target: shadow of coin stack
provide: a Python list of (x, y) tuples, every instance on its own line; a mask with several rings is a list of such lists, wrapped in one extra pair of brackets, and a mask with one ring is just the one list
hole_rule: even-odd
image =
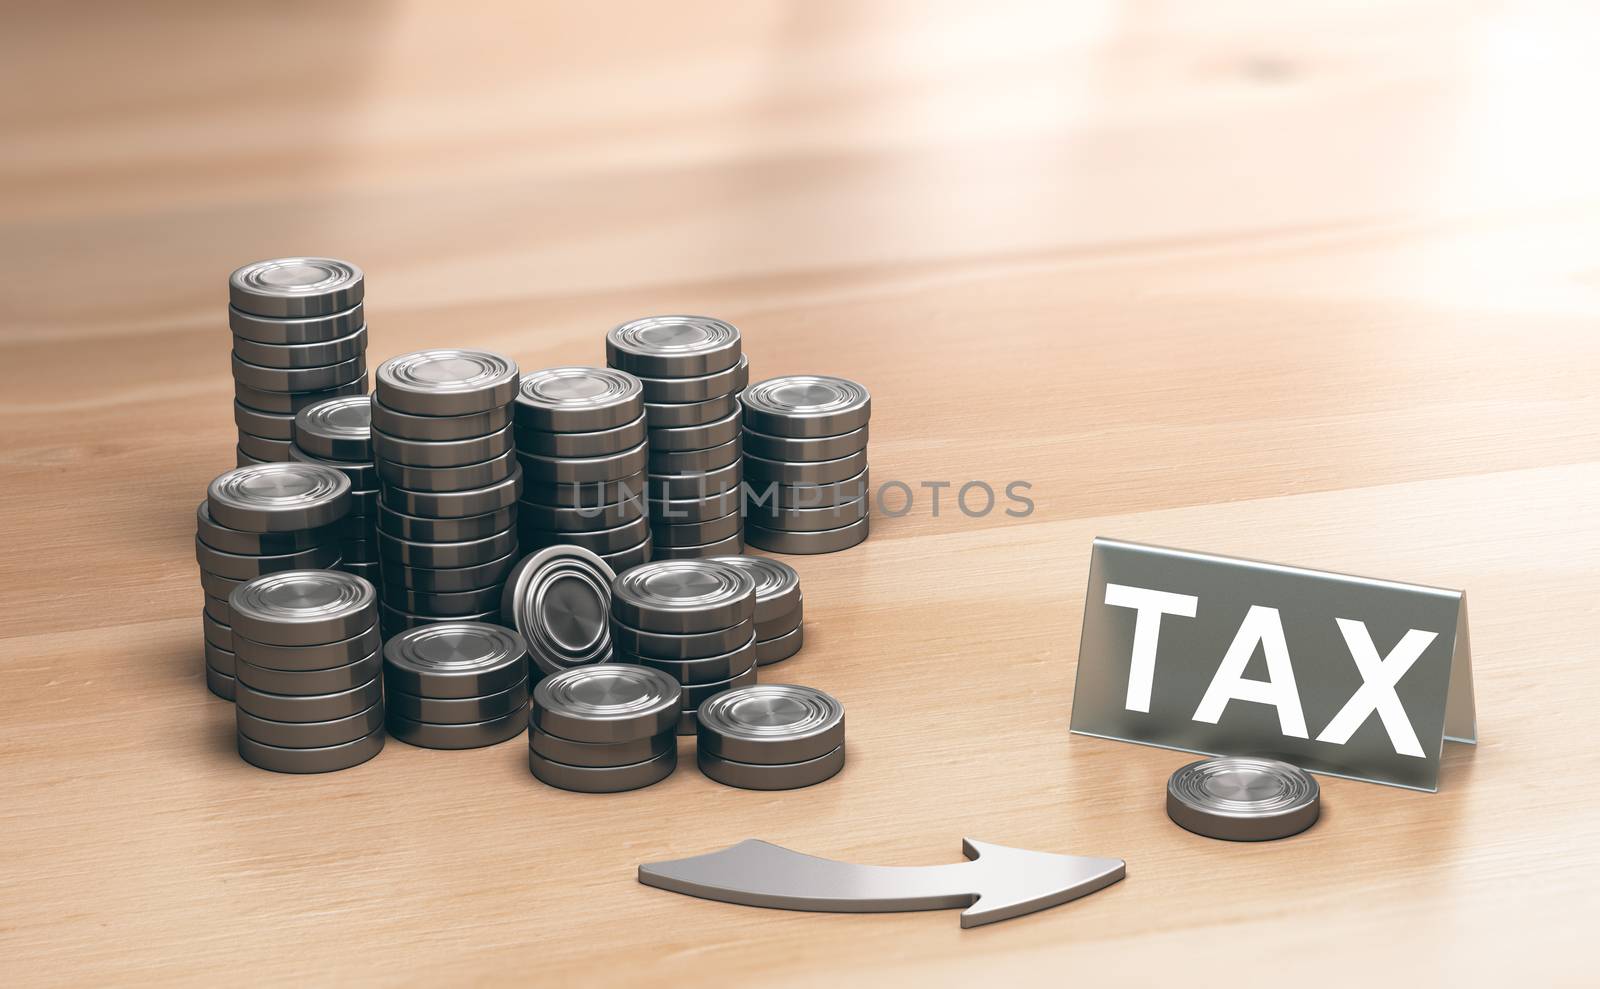
[(643, 395), (639, 381), (628, 373), (610, 368), (560, 367), (530, 372), (522, 376), (514, 410), (518, 459), (524, 474), (523, 502), (519, 509), (520, 540), (523, 551), (561, 544), (581, 546), (598, 555), (612, 570), (621, 571), (651, 559), (651, 534), (644, 506), (647, 445)]
[(646, 787), (670, 776), (677, 766), (676, 730), (679, 723), (680, 686), (670, 675), (645, 667), (609, 663), (572, 668), (542, 679), (533, 691), (533, 726), (529, 733), (529, 769), (535, 777), (548, 785), (572, 791), (591, 793), (618, 792)]
[(755, 649), (757, 666), (767, 666), (794, 656), (803, 646), (803, 602), (798, 573), (786, 563), (772, 558), (740, 555), (716, 557), (712, 560), (749, 572), (757, 584), (757, 601), (755, 619)]
[(722, 691), (757, 682), (755, 617), (757, 606), (756, 580), (749, 571), (704, 558), (654, 561), (618, 575), (612, 586), (612, 642), (614, 662), (647, 666), (671, 675), (681, 685), (679, 734), (695, 734), (695, 711), (699, 704)]
[(726, 321), (704, 316), (654, 316), (615, 326), (607, 335), (607, 364), (636, 376), (641, 383), (649, 445), (647, 476), (653, 559), (692, 558), (739, 553), (743, 550), (742, 521), (738, 491), (742, 480), (739, 393), (749, 378), (739, 331)]
[(376, 538), (376, 518), (379, 493), (377, 473), (371, 446), (371, 400), (363, 394), (324, 399), (302, 409), (295, 415), (291, 459), (338, 469), (352, 484), (350, 512), (339, 525), (339, 569), (365, 578), (377, 585), (380, 579)]
[(228, 599), (236, 588), (257, 577), (278, 572), (330, 567), (338, 563), (338, 525), (349, 511), (349, 479), (335, 470), (315, 465), (290, 462), (244, 466), (220, 475), (209, 484), (206, 499), (197, 509), (196, 555), (205, 596), (203, 626), (206, 682), (212, 693), (233, 701), (236, 691), (236, 642)]
[(509, 407), (517, 391), (518, 368), (509, 358), (487, 351), (437, 348), (392, 358), (378, 368), (373, 399), (373, 450), (380, 483), (378, 543), (382, 574), (380, 612), (386, 639), (412, 627), (439, 621), (495, 621), (503, 585), (518, 556), (516, 506), (524, 478), (515, 458)]
[(388, 693), (388, 731), (394, 738), (415, 746), (439, 749), (464, 749), (491, 746), (521, 734), (528, 725), (530, 668), (524, 643), (517, 633), (497, 625), (466, 621), (429, 624), (410, 629), (388, 639), (383, 648), (383, 670)]
[(781, 554), (814, 554), (836, 552), (864, 542), (869, 534), (869, 479), (867, 453), (870, 395), (863, 386), (847, 379), (814, 375), (798, 375), (769, 379), (748, 387), (741, 395), (745, 452), (746, 541), (752, 546)]
[(351, 263), (326, 258), (292, 257), (260, 261), (240, 267), (230, 275), (229, 323), (233, 334), (232, 366), (235, 383), (234, 415), (238, 430), (237, 464), (287, 461), (290, 457), (294, 415), (302, 408), (326, 398), (367, 392), (366, 343), (363, 271)]
[(373, 758), (384, 745), (384, 710), (376, 592), (371, 583), (358, 576), (337, 571), (307, 570), (266, 575), (240, 586), (230, 597), (238, 656), (236, 720), (238, 751), (244, 760), (261, 768), (284, 773), (323, 773), (349, 768)]

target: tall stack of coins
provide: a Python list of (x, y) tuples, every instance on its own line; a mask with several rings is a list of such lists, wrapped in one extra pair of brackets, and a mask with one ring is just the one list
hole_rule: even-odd
[(215, 478), (208, 487), (207, 499), (197, 509), (196, 553), (205, 600), (202, 620), (207, 684), (214, 694), (232, 700), (236, 692), (235, 636), (228, 600), (233, 591), (251, 579), (270, 573), (332, 566), (338, 562), (337, 527), (350, 508), (349, 480), (337, 471), (322, 466), (292, 462), (244, 466)]
[(265, 575), (238, 587), (229, 598), (238, 655), (237, 711), (237, 747), (242, 758), (261, 768), (284, 773), (320, 773), (350, 768), (375, 756), (384, 745), (384, 707), (380, 665), (376, 591), (360, 576), (335, 571), (304, 570)]
[(532, 775), (549, 785), (578, 792), (599, 793), (637, 789), (667, 778), (676, 768), (680, 689), (673, 677), (645, 667), (605, 664), (570, 669), (542, 679), (533, 691), (533, 726), (529, 734), (529, 764)]
[(646, 421), (641, 383), (629, 373), (609, 368), (557, 367), (523, 374), (514, 409), (517, 455), (524, 474), (523, 502), (519, 510), (523, 550), (568, 543), (597, 553), (613, 570), (620, 571), (647, 561), (651, 554), (650, 528), (645, 512)]
[(525, 646), (518, 634), (500, 626), (476, 622), (441, 622), (413, 628), (388, 639), (383, 648), (383, 671), (387, 687), (388, 731), (395, 738), (416, 746), (441, 749), (465, 749), (495, 745), (524, 731), (528, 723), (530, 670)]
[(803, 645), (803, 602), (798, 573), (786, 563), (770, 558), (738, 555), (711, 558), (718, 562), (748, 571), (757, 583), (757, 601), (755, 619), (755, 650), (757, 666), (765, 666), (780, 662), (795, 655)]
[(518, 557), (516, 506), (524, 482), (513, 445), (510, 405), (517, 393), (518, 369), (511, 359), (488, 351), (437, 348), (392, 358), (378, 368), (372, 407), (372, 442), (380, 484), (378, 544), (382, 573), (380, 612), (386, 639), (415, 626), (440, 621), (493, 621), (498, 613), (502, 586)]
[(794, 789), (821, 782), (839, 773), (845, 762), (843, 706), (831, 696), (814, 688), (792, 685), (763, 684), (724, 692), (701, 706), (698, 717), (697, 762), (705, 776), (733, 787), (762, 790)]
[(559, 545), (536, 550), (519, 562), (506, 582), (502, 600), (501, 622), (521, 634), (538, 675), (551, 675), (576, 666), (609, 662), (613, 655), (609, 625), (614, 571), (596, 554), (579, 546)]
[(612, 656), (617, 662), (644, 665), (669, 674), (681, 685), (679, 734), (694, 734), (694, 713), (701, 703), (724, 690), (755, 683), (757, 673), (754, 624), (757, 605), (757, 582), (749, 571), (705, 558), (653, 561), (619, 575), (612, 586)]
[(871, 404), (867, 389), (854, 381), (830, 376), (799, 375), (769, 379), (748, 387), (742, 394), (746, 486), (746, 540), (750, 545), (773, 552), (799, 555), (834, 552), (857, 545), (869, 536), (869, 518), (867, 441)]
[(738, 329), (725, 321), (704, 316), (655, 316), (615, 326), (607, 335), (607, 364), (636, 376), (641, 383), (649, 437), (648, 490), (654, 557), (658, 559), (691, 558), (743, 552), (743, 526), (738, 491), (741, 479), (740, 410), (737, 397), (749, 378)]
[(366, 392), (366, 332), (363, 305), (364, 277), (360, 267), (330, 258), (292, 257), (260, 261), (240, 267), (229, 276), (229, 321), (233, 336), (232, 366), (235, 383), (234, 415), (238, 430), (237, 463), (281, 462), (290, 459), (294, 413), (323, 398)]
[(365, 394), (324, 399), (303, 408), (295, 415), (291, 459), (331, 467), (345, 474), (351, 480), (351, 509), (340, 525), (339, 568), (367, 579), (377, 585), (380, 579), (376, 537), (378, 483), (371, 443), (371, 401)]

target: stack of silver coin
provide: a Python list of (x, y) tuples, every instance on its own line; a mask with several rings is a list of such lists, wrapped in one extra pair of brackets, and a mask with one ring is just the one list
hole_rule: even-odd
[(379, 495), (377, 472), (371, 446), (371, 400), (364, 394), (324, 399), (302, 409), (295, 415), (291, 459), (331, 467), (345, 474), (351, 480), (351, 509), (340, 525), (339, 568), (367, 579), (377, 585), (380, 580), (376, 535), (376, 521)]
[(517, 454), (524, 476), (523, 504), (519, 508), (521, 544), (525, 551), (559, 544), (578, 545), (599, 555), (613, 570), (620, 571), (647, 561), (651, 554), (650, 528), (645, 512), (646, 421), (641, 383), (629, 373), (609, 368), (557, 367), (523, 374), (514, 409)]
[(748, 387), (741, 395), (745, 457), (746, 539), (750, 545), (769, 551), (790, 554), (813, 554), (840, 551), (865, 541), (869, 533), (869, 481), (867, 447), (871, 402), (867, 388), (851, 380), (828, 376), (800, 375), (769, 379)]
[(742, 479), (739, 394), (749, 379), (739, 331), (726, 321), (704, 316), (657, 316), (636, 320), (613, 328), (607, 335), (607, 364), (637, 377), (641, 384), (649, 437), (648, 498), (655, 559), (692, 558), (743, 552), (743, 522), (738, 491)]
[(694, 734), (694, 713), (700, 704), (721, 691), (754, 683), (757, 675), (755, 618), (757, 607), (757, 581), (748, 570), (706, 558), (654, 561), (618, 575), (612, 586), (611, 633), (614, 661), (648, 666), (671, 675), (681, 685), (679, 734)]
[(376, 592), (370, 582), (358, 576), (337, 571), (303, 570), (265, 575), (242, 585), (229, 596), (238, 660), (236, 727), (238, 752), (247, 762), (268, 770), (289, 773), (320, 773), (350, 768), (375, 756), (384, 745), (384, 707)]
[(844, 709), (835, 698), (815, 688), (782, 684), (763, 684), (724, 692), (701, 706), (698, 719), (697, 762), (705, 776), (733, 787), (761, 790), (792, 789), (812, 785), (833, 777), (845, 766)]
[(525, 644), (517, 633), (496, 625), (468, 621), (435, 623), (410, 629), (388, 639), (383, 648), (383, 672), (387, 688), (388, 730), (394, 738), (416, 746), (441, 749), (463, 749), (491, 746), (520, 734), (528, 726), (530, 670)]
[(738, 555), (711, 558), (716, 562), (746, 570), (757, 581), (757, 601), (754, 622), (756, 662), (758, 666), (772, 665), (794, 656), (803, 646), (803, 602), (798, 573), (786, 563), (770, 558)]
[(235, 383), (234, 415), (238, 430), (237, 464), (287, 461), (290, 457), (294, 414), (307, 405), (334, 396), (367, 393), (364, 275), (354, 264), (329, 258), (292, 257), (260, 261), (240, 267), (230, 275), (229, 321), (233, 336), (232, 366)]
[(521, 559), (506, 582), (502, 600), (501, 623), (516, 630), (526, 644), (536, 675), (550, 675), (578, 666), (609, 662), (613, 655), (610, 634), (611, 587), (616, 574), (597, 554), (578, 546), (559, 545), (542, 548)]
[(578, 792), (599, 793), (638, 789), (666, 778), (676, 769), (680, 687), (672, 677), (648, 667), (602, 664), (573, 668), (542, 679), (533, 691), (533, 725), (529, 735), (529, 764), (532, 775), (549, 785)]
[(205, 597), (202, 620), (207, 683), (212, 692), (231, 701), (236, 693), (235, 637), (228, 600), (233, 591), (251, 579), (270, 573), (332, 566), (338, 563), (338, 527), (350, 508), (349, 479), (331, 468), (301, 463), (275, 463), (241, 467), (215, 478), (208, 487), (207, 498), (197, 509), (196, 555)]
[(524, 479), (515, 457), (510, 406), (517, 392), (518, 366), (509, 358), (487, 351), (437, 348), (390, 359), (378, 367), (372, 406), (372, 443), (379, 480), (378, 544), (382, 575), (380, 612), (386, 639), (415, 626), (440, 621), (493, 621), (498, 612), (502, 587), (518, 557), (516, 507)]

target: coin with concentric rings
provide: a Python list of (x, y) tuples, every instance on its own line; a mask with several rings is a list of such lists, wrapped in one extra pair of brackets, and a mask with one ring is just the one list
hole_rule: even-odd
[(237, 268), (229, 277), (230, 303), (245, 313), (276, 318), (292, 318), (329, 315), (350, 309), (364, 299), (364, 272), (354, 264), (336, 259), (317, 257), (287, 257), (259, 261)]
[(372, 459), (371, 431), (372, 405), (370, 398), (363, 394), (324, 399), (302, 409), (294, 415), (293, 439), (300, 448), (315, 456), (332, 460), (368, 461)]
[(842, 435), (866, 426), (870, 418), (871, 400), (869, 391), (859, 383), (844, 378), (821, 375), (793, 375), (761, 381), (745, 389), (740, 396), (744, 412), (744, 425), (755, 432), (777, 437), (810, 438)]
[(376, 373), (375, 392), (378, 401), (394, 411), (423, 416), (457, 416), (483, 412), (511, 403), (517, 394), (519, 376), (518, 365), (509, 358), (491, 351), (451, 348), (420, 351), (391, 358), (380, 365)]
[(285, 646), (319, 645), (356, 637), (375, 624), (377, 593), (372, 584), (359, 576), (332, 570), (296, 570), (265, 575), (242, 584), (229, 594), (230, 623), (234, 634), (263, 644)]
[(534, 552), (519, 563), (504, 585), (501, 602), (503, 620), (515, 627), (525, 640), (534, 663), (547, 675), (575, 667), (610, 661), (612, 653), (609, 616), (614, 570), (593, 551), (570, 545), (556, 545)]
[(754, 618), (758, 624), (773, 621), (790, 613), (800, 604), (801, 592), (798, 573), (788, 564), (771, 558), (738, 555), (713, 557), (713, 561), (747, 571), (757, 582), (757, 604)]
[(220, 526), (249, 532), (266, 533), (318, 528), (333, 523), (348, 514), (351, 498), (351, 482), (345, 475), (331, 467), (294, 461), (246, 465), (214, 478), (207, 490), (207, 509), (212, 519)]
[(1167, 790), (1167, 815), (1183, 828), (1204, 836), (1233, 841), (1262, 841), (1287, 837), (1308, 829), (1320, 815), (1320, 786), (1310, 774), (1291, 764), (1272, 759), (1249, 757), (1221, 757), (1197, 761), (1182, 767), (1171, 776)]
[(569, 669), (540, 680), (533, 692), (533, 724), (546, 733), (572, 741), (592, 743), (617, 743), (673, 732), (678, 720), (681, 687), (670, 675), (651, 668), (627, 664), (607, 663)]
[(643, 390), (638, 379), (622, 370), (579, 366), (563, 366), (532, 371), (523, 376), (516, 395), (514, 412), (519, 427), (561, 433), (578, 433), (610, 430), (635, 421), (643, 415)]
[(479, 697), (506, 691), (528, 678), (525, 643), (517, 633), (503, 627), (475, 621), (443, 621), (419, 626), (395, 634), (383, 645), (385, 684), (392, 690), (418, 697), (445, 699)]
[(681, 378), (711, 375), (736, 366), (742, 354), (740, 333), (732, 324), (714, 317), (690, 315), (664, 315), (641, 318), (616, 326), (607, 333), (607, 361), (610, 366), (635, 374), (655, 378)]
[(756, 607), (756, 578), (749, 572), (707, 559), (659, 560), (630, 569), (615, 580), (612, 591), (612, 615), (623, 623), (647, 632), (700, 633), (726, 628), (754, 618)]

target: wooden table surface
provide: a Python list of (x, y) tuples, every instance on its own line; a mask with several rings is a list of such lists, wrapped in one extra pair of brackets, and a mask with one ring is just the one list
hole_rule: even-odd
[[(0, 960), (8, 984), (447, 983), (742, 985), (1266, 982), (1583, 982), (1600, 884), (1600, 654), (1600, 174), (1595, 13), (1533, 4), (1385, 3), (820, 4), (449, 5), (370, 2), (13, 7), (0, 47), (0, 597)], [(622, 796), (575, 796), (532, 781), (521, 741), (459, 754), (391, 745), (370, 764), (321, 778), (282, 777), (245, 766), (233, 751), (233, 707), (205, 692), (192, 509), (233, 458), (224, 279), (242, 261), (296, 252), (348, 257), (368, 272), (371, 362), (428, 345), (485, 346), (530, 367), (603, 361), (603, 331), (640, 313), (706, 310), (740, 325), (755, 376), (828, 371), (873, 390), (872, 479), (913, 485), (914, 505), (848, 553), (793, 559), (806, 590), (806, 650), (774, 674), (832, 691), (848, 708), (850, 765), (827, 785), (774, 795), (721, 788), (686, 764), (666, 783)], [(1090, 539), (1099, 534), (1468, 590), (1482, 745), (1448, 747), (1437, 795), (1325, 778), (1325, 819), (1297, 839), (1248, 847), (1193, 837), (1164, 818), (1164, 782), (1185, 755), (1067, 734)], [(823, 856), (889, 865), (957, 862), (963, 835), (1024, 848), (1126, 857), (1127, 880), (1086, 900), (984, 929), (960, 931), (954, 912), (866, 916), (784, 913), (697, 901), (636, 884), (635, 866), (757, 836)], [(1031, 482), (1034, 513), (967, 518), (921, 482)]]

